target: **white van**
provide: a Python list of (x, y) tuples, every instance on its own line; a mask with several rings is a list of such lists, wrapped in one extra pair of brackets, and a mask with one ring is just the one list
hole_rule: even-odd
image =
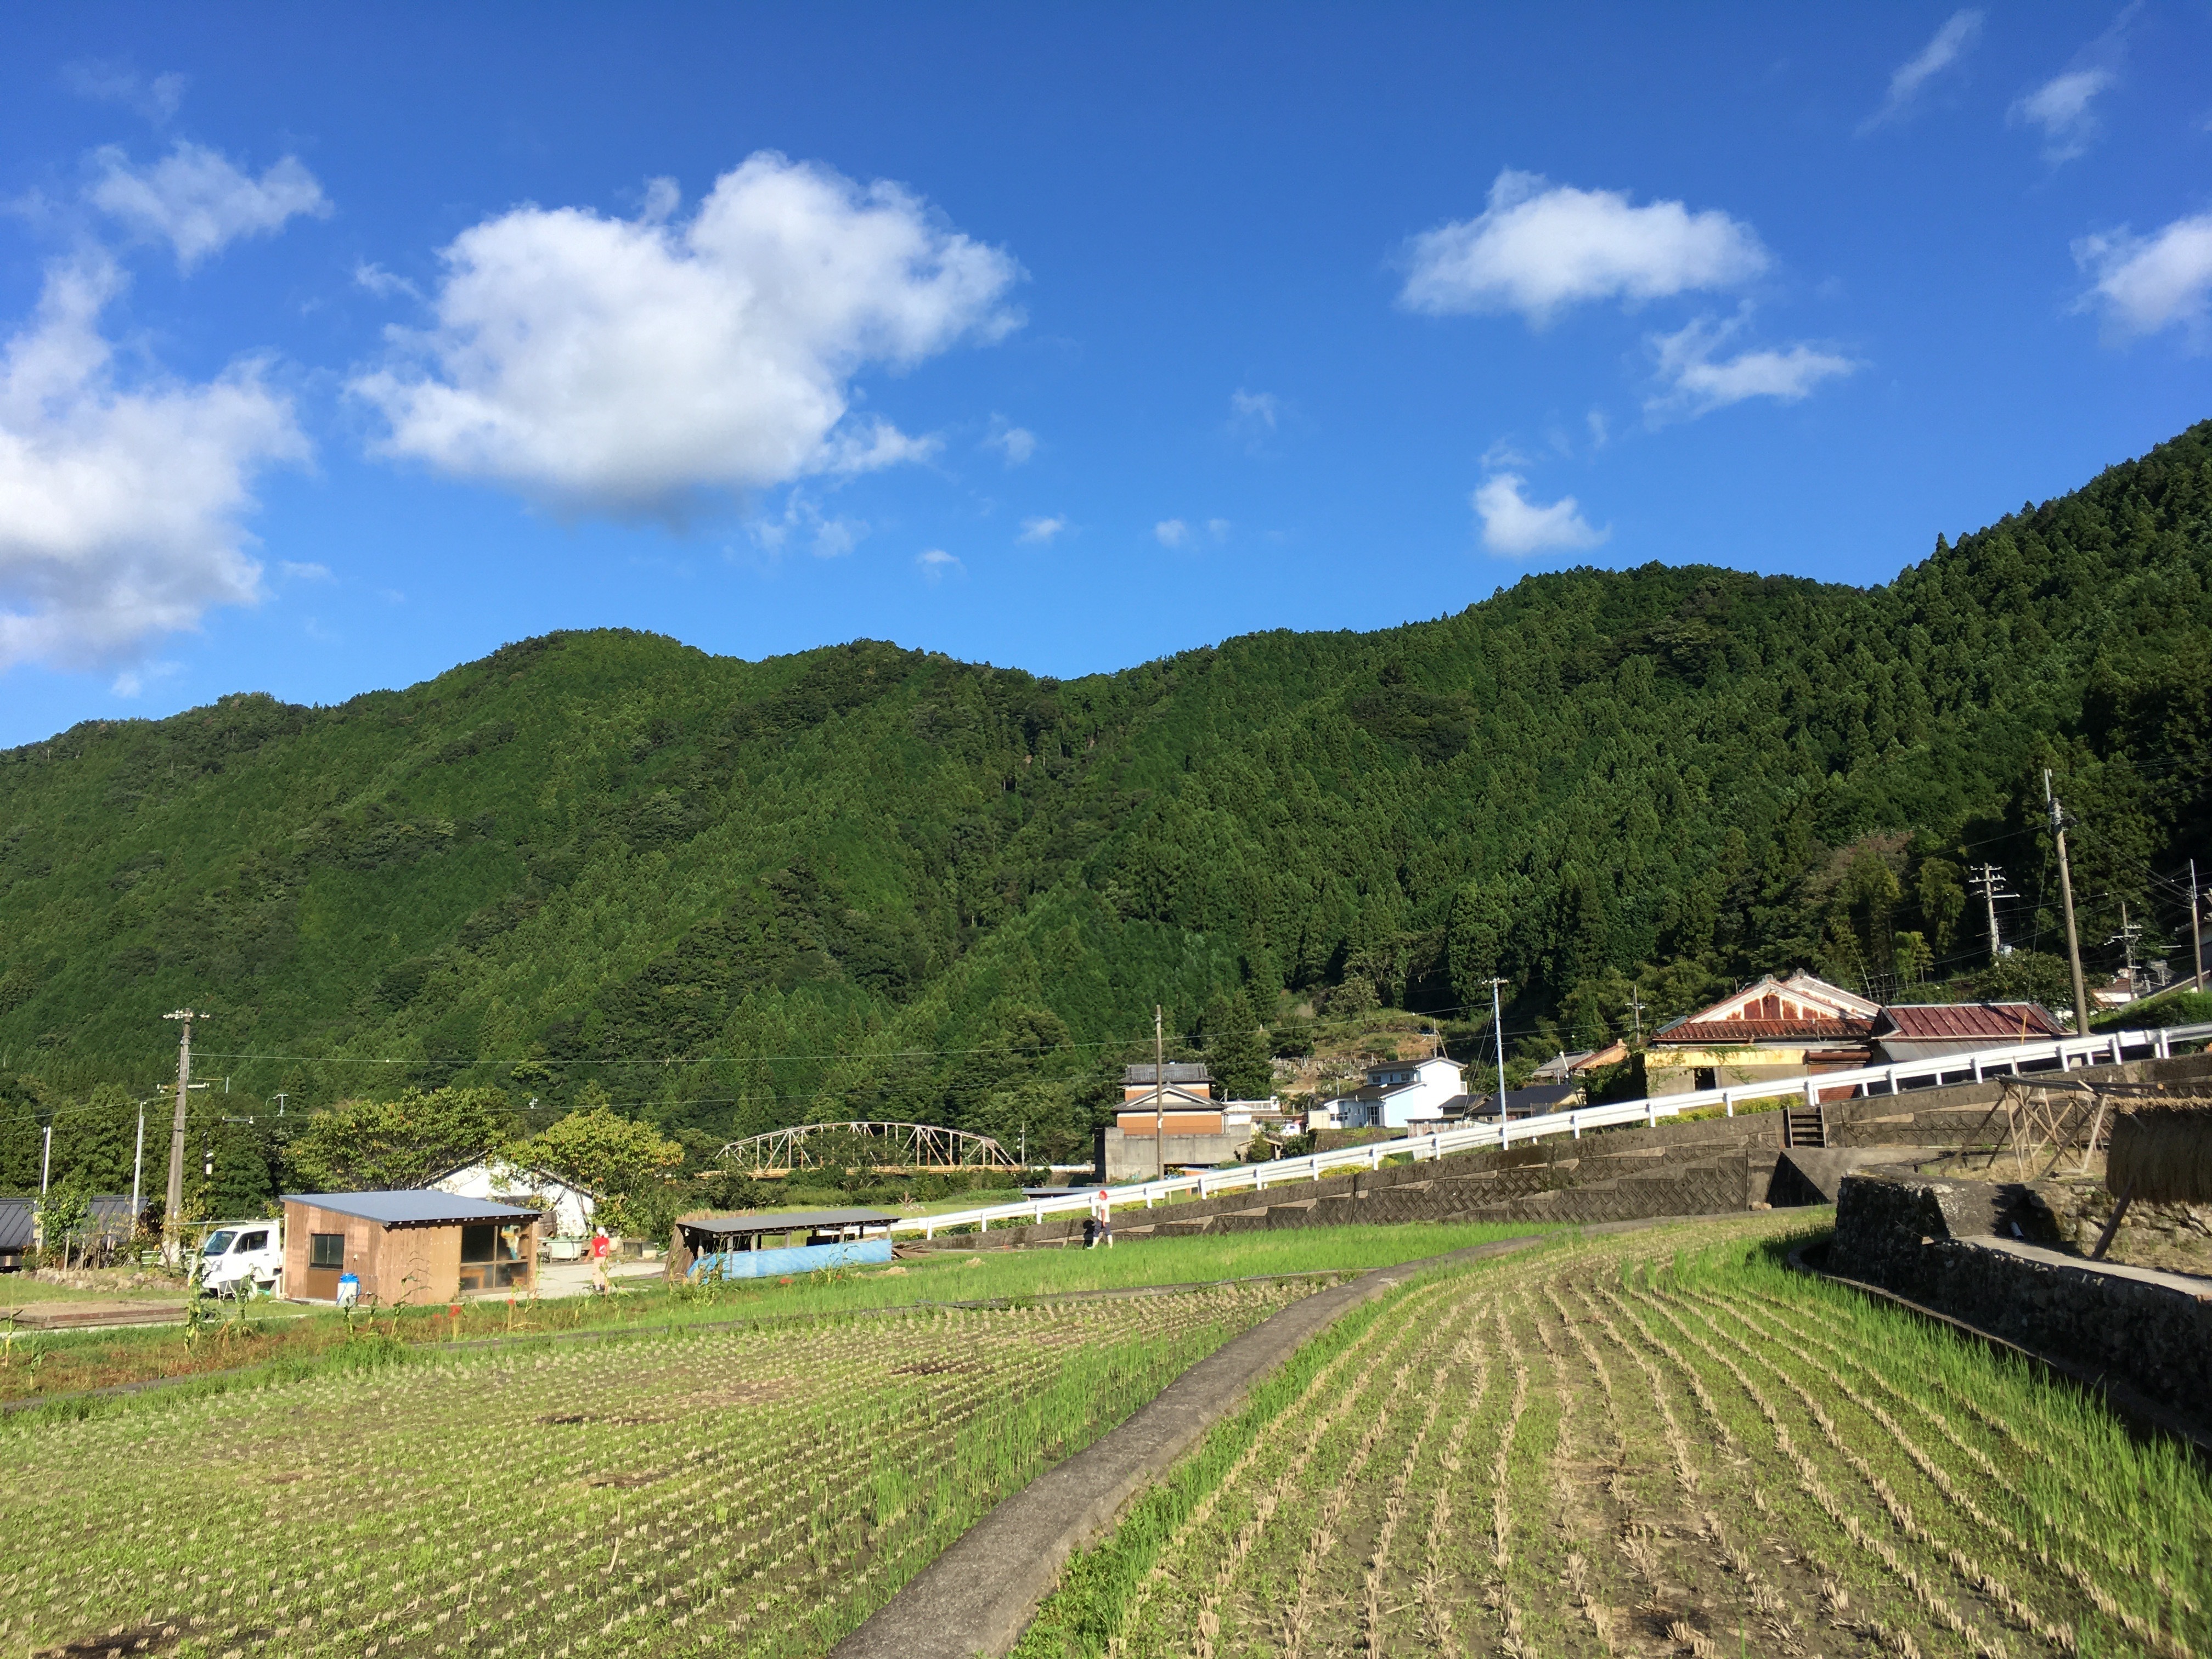
[(281, 1281), (283, 1259), (280, 1224), (275, 1220), (228, 1224), (209, 1235), (201, 1249), (196, 1273), (200, 1293), (239, 1296), (256, 1289), (273, 1294)]

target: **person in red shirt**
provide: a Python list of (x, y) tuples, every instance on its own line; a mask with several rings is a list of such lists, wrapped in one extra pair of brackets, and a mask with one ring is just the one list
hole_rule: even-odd
[(1112, 1247), (1111, 1220), (1111, 1199), (1108, 1190), (1103, 1187), (1090, 1200), (1090, 1210), (1092, 1224), (1091, 1248), (1103, 1242), (1109, 1249)]
[(611, 1285), (606, 1270), (606, 1263), (612, 1243), (604, 1226), (596, 1228), (589, 1246), (592, 1282), (595, 1292), (603, 1295), (611, 1293)]

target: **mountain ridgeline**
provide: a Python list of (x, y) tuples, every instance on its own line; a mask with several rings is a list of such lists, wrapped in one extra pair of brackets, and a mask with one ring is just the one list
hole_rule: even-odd
[[(1692, 566), (1534, 575), (1455, 616), (1370, 634), (1263, 632), (1111, 674), (1061, 682), (867, 641), (751, 663), (618, 629), (526, 640), (415, 687), (311, 709), (246, 693), (165, 720), (93, 721), (0, 756), (0, 1089), (146, 1088), (173, 1064), (173, 1007), (199, 1008), (198, 1075), (297, 1109), (415, 1085), (495, 1084), (545, 1113), (600, 1091), (701, 1146), (799, 1120), (874, 1116), (953, 1124), (1072, 1154), (1159, 1001), (1180, 1046), (1238, 1045), (1298, 1008), (1326, 1018), (1379, 1003), (1431, 1012), (1466, 1038), (1505, 977), (1508, 1032), (1529, 1052), (1622, 1031), (1748, 975), (1796, 964), (1882, 994), (2047, 975), (2059, 934), (2042, 781), (2049, 767), (2072, 815), (2083, 937), (2094, 945), (2130, 921), (2179, 932), (2158, 878), (2199, 854), (2212, 801), (2212, 422), (2061, 499), (2021, 510), (1870, 590)], [(1968, 867), (1987, 859), (2021, 895), (2003, 920), (2021, 955), (1992, 968)]]

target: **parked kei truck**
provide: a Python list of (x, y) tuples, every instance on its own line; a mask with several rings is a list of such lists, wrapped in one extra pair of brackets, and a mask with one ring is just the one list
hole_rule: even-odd
[(274, 1293), (280, 1286), (283, 1264), (282, 1227), (277, 1221), (269, 1220), (228, 1224), (210, 1233), (201, 1248), (194, 1273), (200, 1294), (244, 1296), (254, 1292)]

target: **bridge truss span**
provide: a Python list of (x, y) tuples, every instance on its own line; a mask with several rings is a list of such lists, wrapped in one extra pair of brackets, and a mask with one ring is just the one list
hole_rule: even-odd
[(812, 1170), (862, 1170), (888, 1175), (977, 1170), (1018, 1170), (1020, 1166), (999, 1142), (991, 1138), (946, 1127), (907, 1122), (866, 1121), (802, 1124), (726, 1144), (718, 1158), (723, 1166), (757, 1176), (779, 1176)]

